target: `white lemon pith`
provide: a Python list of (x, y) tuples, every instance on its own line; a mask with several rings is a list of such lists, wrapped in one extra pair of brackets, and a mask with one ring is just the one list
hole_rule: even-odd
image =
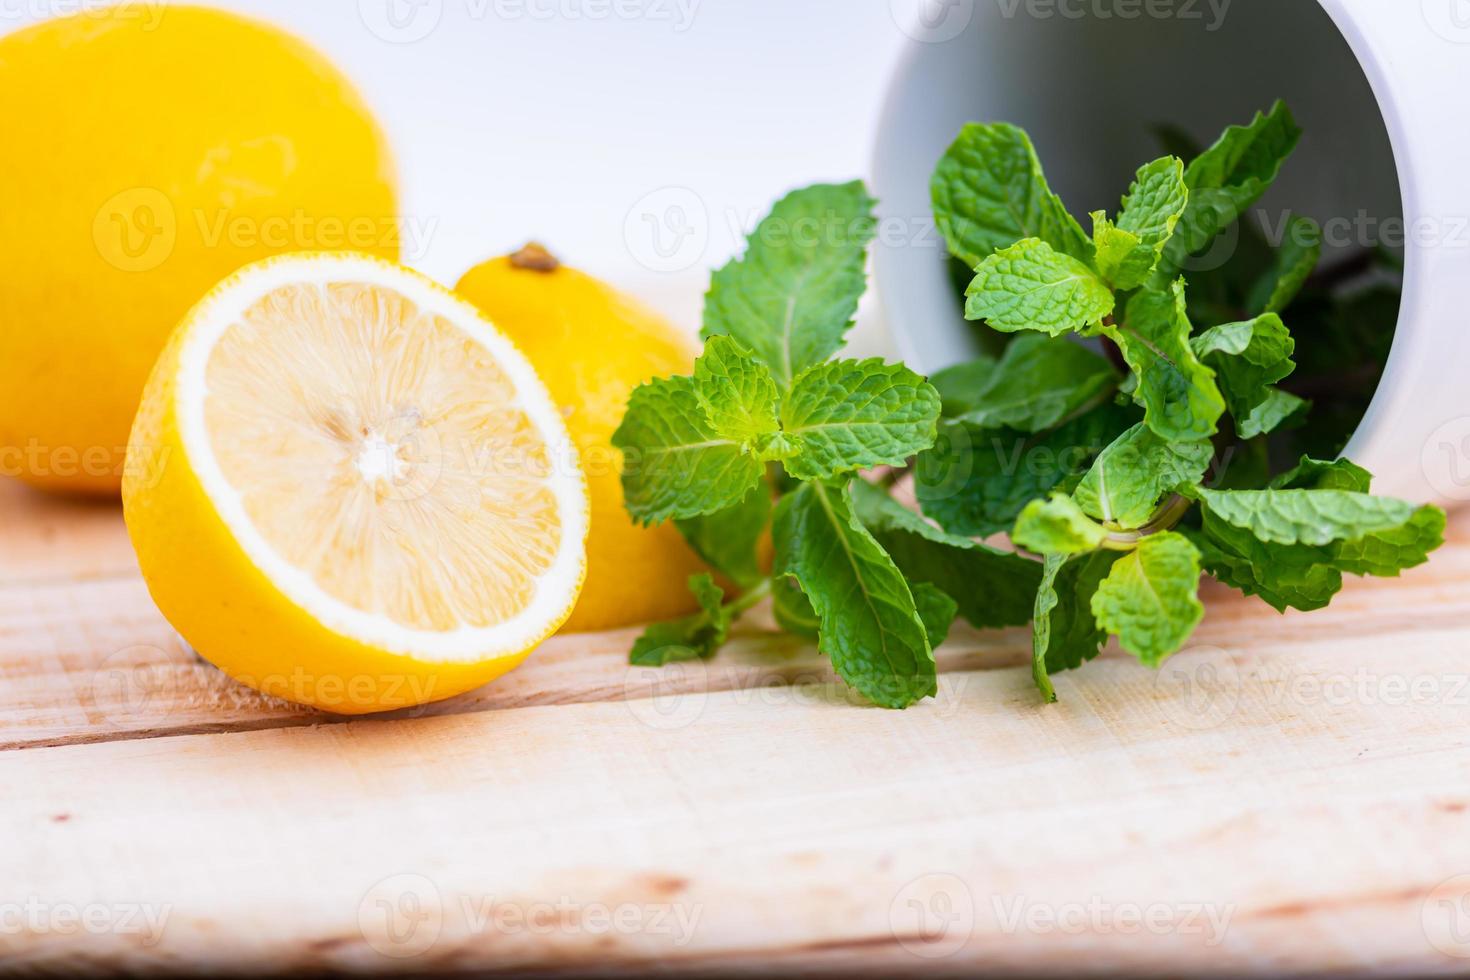
[(401, 267), (365, 256), (286, 256), (249, 267), (222, 284), (187, 317), (154, 370), (134, 429), (124, 499), (129, 526), (150, 591), (162, 610), (199, 652), (236, 678), (273, 695), (345, 713), (385, 710), (450, 697), (511, 670), (570, 615), (584, 575), (588, 501), (576, 454), (555, 407), (526, 360), (478, 311), (443, 288)]

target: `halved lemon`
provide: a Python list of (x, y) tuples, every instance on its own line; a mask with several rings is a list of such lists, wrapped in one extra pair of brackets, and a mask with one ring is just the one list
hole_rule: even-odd
[(411, 270), (372, 257), (301, 253), (250, 265), (223, 282), (183, 320), (151, 374), (131, 436), (123, 493), (126, 521), (150, 592), (161, 611), (198, 652), (229, 675), (267, 694), (345, 714), (381, 711), (439, 700), (482, 685), (514, 668), (572, 613), (585, 572), (588, 499), (576, 452), (553, 402), (526, 359), (471, 305)]

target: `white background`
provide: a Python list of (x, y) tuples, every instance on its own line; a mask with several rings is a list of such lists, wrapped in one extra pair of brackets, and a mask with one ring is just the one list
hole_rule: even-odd
[[(906, 38), (897, 22), (914, 4), (897, 0), (214, 0), (209, 4), (269, 20), (307, 39), (354, 79), (387, 130), (399, 165), (403, 212), (428, 238), (408, 256), (410, 263), (451, 284), (472, 264), (538, 238), (568, 261), (639, 295), (694, 331), (709, 270), (736, 253), (740, 234), (783, 192), (806, 183), (867, 177), (874, 128), (886, 80)], [(77, 7), (102, 5), (91, 0), (0, 0), (0, 33)], [(855, 354), (889, 353), (870, 300), (853, 337)], [(667, 254), (662, 256), (654, 247), (655, 229)]]

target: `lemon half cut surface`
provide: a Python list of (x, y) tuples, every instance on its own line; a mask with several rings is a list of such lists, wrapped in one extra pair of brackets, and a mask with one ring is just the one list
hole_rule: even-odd
[(184, 319), (153, 370), (133, 429), (123, 490), (126, 519), (149, 590), (163, 613), (199, 653), (235, 678), (270, 695), (349, 715), (437, 701), (479, 686), (511, 670), (568, 618), (585, 573), (588, 498), (577, 456), (557, 409), (526, 359), (470, 304), (413, 271), (366, 255), (288, 255), (249, 266), (223, 282)]

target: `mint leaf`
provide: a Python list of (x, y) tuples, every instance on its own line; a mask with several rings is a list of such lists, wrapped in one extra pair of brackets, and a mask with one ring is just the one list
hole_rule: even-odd
[(1239, 435), (1243, 440), (1268, 433), (1298, 409), (1301, 400), (1270, 388), (1291, 374), (1297, 367), (1292, 359), (1295, 343), (1278, 315), (1268, 312), (1250, 321), (1230, 323), (1217, 326), (1192, 339), (1191, 346), (1202, 362), (1214, 370)]
[(878, 488), (858, 479), (852, 486), (854, 505), (858, 517), (910, 583), (932, 584), (956, 600), (959, 613), (976, 628), (987, 629), (1025, 625), (1030, 620), (1032, 603), (1039, 580), (1039, 567), (1035, 562), (938, 529)]
[(1016, 545), (1038, 554), (1050, 556), (1069, 556), (1097, 550), (1107, 541), (1109, 535), (1107, 530), (1093, 521), (1070, 496), (1056, 493), (1048, 499), (1032, 501), (1022, 512), (1011, 536)]
[(1093, 216), (1097, 269), (1116, 290), (1130, 290), (1142, 285), (1152, 276), (1187, 206), (1189, 192), (1184, 180), (1184, 165), (1178, 158), (1166, 157), (1144, 166), (1138, 172), (1116, 224), (1108, 219), (1105, 212), (1095, 212)]
[(712, 428), (723, 438), (740, 443), (745, 451), (754, 452), (780, 430), (777, 414), (777, 388), (769, 369), (730, 337), (718, 336), (710, 339), (694, 367), (694, 391)]
[(1217, 143), (1190, 163), (1185, 172), (1185, 182), (1190, 192), (1189, 202), (1158, 272), (1158, 283), (1172, 277), (1184, 264), (1188, 256), (1204, 249), (1216, 236), (1236, 220), (1267, 191), (1302, 134), (1284, 103), (1276, 102), (1269, 114), (1258, 113), (1248, 126), (1228, 128)]
[(685, 619), (650, 626), (635, 643), (630, 656), (630, 663), (635, 666), (660, 667), (677, 662), (712, 658), (728, 639), (731, 617), (723, 605), (723, 592), (708, 573), (689, 578), (689, 587), (701, 604), (701, 612)]
[(838, 675), (875, 704), (899, 709), (938, 692), (935, 664), (924, 623), (919, 616), (911, 590), (897, 567), (853, 514), (849, 490), (807, 482), (782, 500), (775, 515), (774, 534), (776, 548), (775, 575), (792, 577), (810, 601), (820, 623), (820, 649), (829, 656)]
[(1260, 541), (1288, 545), (1323, 546), (1401, 527), (1414, 516), (1416, 507), (1404, 501), (1339, 490), (1214, 491), (1202, 489), (1196, 492), (1212, 516), (1235, 527), (1248, 531)]
[(1370, 493), (1373, 477), (1368, 471), (1346, 459), (1331, 461), (1316, 460), (1303, 455), (1298, 466), (1272, 480), (1269, 489), (1333, 489), (1364, 493)]
[(1043, 579), (1036, 596), (1033, 627), (1033, 676), (1049, 704), (1057, 700), (1050, 675), (1077, 668), (1097, 657), (1108, 634), (1098, 626), (1091, 607), (1093, 596), (1121, 555), (1117, 552), (1097, 551), (1069, 560), (1059, 556), (1049, 556), (1045, 562)]
[(1342, 572), (1326, 563), (1327, 556), (1314, 549), (1269, 544), (1258, 541), (1248, 533), (1220, 522), (1206, 513), (1202, 532), (1189, 535), (1201, 553), (1203, 567), (1219, 581), (1251, 596), (1258, 596), (1280, 612), (1290, 608), (1312, 611), (1327, 607), (1343, 585)]
[(935, 586), (927, 583), (919, 583), (911, 586), (914, 602), (925, 631), (931, 649), (938, 649), (947, 639), (958, 613), (958, 603), (949, 595)]
[(1028, 239), (992, 254), (976, 268), (976, 276), (967, 291), (966, 318), (985, 321), (994, 329), (1004, 332), (1035, 330), (1055, 336), (1099, 326), (1114, 310), (1114, 297), (1109, 287), (1088, 265), (1038, 239)]
[(657, 379), (634, 390), (625, 417), (613, 437), (613, 445), (624, 452), (623, 488), (627, 510), (638, 521), (646, 525), (660, 523), (670, 518), (691, 518), (724, 510), (740, 502), (759, 481), (764, 468), (756, 458), (743, 452), (740, 443), (720, 436), (711, 425), (697, 395), (693, 378)]
[(1140, 169), (1125, 201), (1117, 223), (1119, 229), (1135, 234), (1142, 243), (1161, 251), (1171, 238), (1187, 207), (1189, 192), (1185, 179), (1185, 169), (1181, 160), (1172, 156), (1153, 161)]
[(758, 546), (770, 519), (772, 508), (771, 493), (765, 482), (760, 482), (738, 504), (713, 514), (678, 521), (677, 526), (694, 551), (709, 565), (743, 588), (748, 588), (765, 578), (758, 559)]
[(966, 421), (985, 428), (1010, 428), (1021, 432), (1032, 433), (1053, 427), (1118, 384), (1119, 376), (1106, 360), (1079, 344), (1034, 334), (1018, 337), (1011, 343), (983, 386), (970, 397), (968, 410), (961, 417)]
[(1180, 534), (1169, 532), (1145, 538), (1135, 550), (1118, 559), (1092, 599), (1092, 611), (1100, 627), (1118, 638), (1121, 646), (1148, 665), (1157, 666), (1184, 646), (1205, 614), (1199, 599), (1200, 554), (1191, 542)]
[(924, 513), (953, 534), (979, 538), (1010, 531), (1025, 505), (1085, 473), (1094, 458), (1137, 420), (1137, 411), (1108, 402), (1048, 432), (1030, 436), (1005, 429), (989, 430), (958, 422), (942, 422), (934, 448), (918, 456), (915, 469), (915, 491)]
[(826, 479), (879, 465), (903, 465), (909, 457), (933, 445), (941, 405), (939, 395), (923, 378), (904, 367), (875, 360), (829, 362), (812, 367), (798, 377), (781, 409), (785, 435), (796, 451), (785, 463), (788, 474), (800, 480)]
[(1251, 308), (1266, 313), (1280, 313), (1295, 299), (1319, 263), (1322, 253), (1322, 228), (1310, 218), (1293, 217), (1286, 227), (1286, 236), (1277, 253), (1274, 267), (1260, 279), (1252, 290), (1250, 301)]
[(804, 370), (827, 359), (840, 348), (866, 286), (865, 267), (867, 247), (875, 232), (874, 202), (859, 181), (843, 185), (818, 185), (794, 192), (782, 199), (752, 235), (745, 256), (715, 272), (706, 302), (703, 336), (707, 339), (721, 335), (732, 336), (767, 364), (783, 389)]
[(1124, 324), (1105, 328), (1105, 334), (1117, 344), (1139, 379), (1135, 399), (1145, 407), (1145, 423), (1165, 440), (1187, 442), (1212, 437), (1226, 406), (1213, 372), (1201, 362), (1190, 345), (1191, 326), (1187, 317), (1184, 283), (1181, 278), (1163, 293), (1150, 290), (1136, 293), (1128, 304)]
[(956, 365), (938, 372), (930, 377), (929, 382), (941, 396), (943, 418), (951, 418), (960, 416), (973, 409), (977, 395), (984, 391), (998, 367), (997, 360), (986, 357)]
[(1344, 573), (1362, 576), (1398, 577), (1403, 570), (1424, 564), (1431, 553), (1443, 545), (1446, 526), (1446, 514), (1437, 507), (1421, 507), (1403, 524), (1385, 531), (1374, 532), (1357, 539), (1345, 541), (1336, 546), (1332, 559), (1332, 565)]
[(994, 252), (1027, 238), (1037, 238), (1080, 261), (1090, 261), (1091, 249), (1084, 231), (1049, 187), (1028, 134), (1011, 124), (968, 124), (939, 163), (930, 185), (936, 220), (952, 254), (974, 269)]
[(818, 640), (820, 621), (809, 600), (794, 581), (788, 578), (779, 578), (772, 583), (773, 613), (778, 625), (786, 632), (814, 641)]
[(1160, 252), (1140, 239), (1138, 235), (1119, 228), (1111, 222), (1104, 211), (1092, 212), (1093, 236), (1095, 244), (1095, 267), (1103, 279), (1115, 290), (1124, 291), (1136, 288), (1149, 280), (1159, 261)]
[(1207, 440), (1188, 442), (1167, 442), (1143, 424), (1127, 431), (1101, 454), (1074, 493), (1075, 501), (1092, 517), (1129, 529), (1140, 529), (1155, 515), (1163, 498), (1183, 487), (1194, 487), (1201, 482), (1214, 455), (1213, 445)]

